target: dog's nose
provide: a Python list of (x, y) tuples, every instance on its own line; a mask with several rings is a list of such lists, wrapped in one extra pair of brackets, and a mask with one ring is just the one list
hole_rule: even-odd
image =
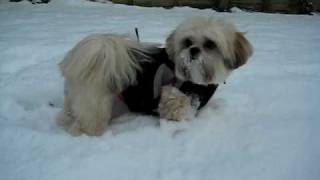
[(200, 53), (200, 49), (197, 47), (194, 47), (190, 48), (190, 54), (192, 59), (193, 59)]

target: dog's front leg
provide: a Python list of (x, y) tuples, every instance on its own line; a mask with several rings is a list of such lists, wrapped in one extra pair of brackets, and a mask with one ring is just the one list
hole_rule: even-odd
[(160, 118), (164, 118), (165, 119), (178, 121), (189, 120), (193, 118), (196, 110), (192, 107), (192, 105), (191, 98), (186, 95), (183, 93), (178, 89), (172, 86), (164, 86), (162, 89), (161, 96), (159, 104), (159, 110)]

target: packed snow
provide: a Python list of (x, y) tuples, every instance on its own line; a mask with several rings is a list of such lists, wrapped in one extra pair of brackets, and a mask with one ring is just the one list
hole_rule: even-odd
[[(33, 5), (27, 1), (16, 3), (0, 0), (0, 180), (74, 180), (91, 179), (124, 180), (134, 179), (145, 180), (235, 180), (315, 180), (320, 179), (320, 57), (320, 15), (311, 16), (255, 13), (245, 12), (238, 9), (232, 13), (218, 13), (212, 10), (201, 10), (184, 7), (170, 9), (156, 8), (147, 8), (106, 3), (95, 3), (82, 0), (53, 0), (48, 4)], [(201, 16), (226, 19), (235, 23), (243, 31), (254, 46), (254, 54), (247, 65), (234, 72), (225, 85), (221, 85), (209, 103), (196, 118), (188, 122), (170, 122), (152, 117), (138, 114), (127, 114), (114, 121), (102, 137), (89, 137), (85, 135), (72, 137), (55, 124), (55, 117), (63, 106), (63, 79), (56, 65), (61, 61), (66, 52), (87, 35), (100, 32), (109, 32), (133, 35), (134, 28), (138, 26), (142, 41), (163, 43), (167, 35), (184, 19), (193, 16)]]

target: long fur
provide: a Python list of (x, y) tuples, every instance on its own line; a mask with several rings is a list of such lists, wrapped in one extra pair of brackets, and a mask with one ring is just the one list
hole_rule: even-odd
[[(233, 24), (219, 20), (213, 20), (209, 18), (197, 17), (188, 19), (180, 24), (168, 37), (166, 41), (166, 46), (167, 52), (176, 65), (176, 76), (183, 80), (189, 80), (194, 83), (201, 84), (220, 83), (224, 82), (231, 72), (235, 69), (245, 64), (252, 53), (252, 46), (240, 32), (236, 28)], [(200, 54), (196, 61), (191, 60), (190, 55), (190, 48), (196, 47), (201, 50)], [(204, 40), (210, 40), (215, 43), (216, 48), (212, 50), (208, 50), (203, 47)], [(194, 43), (189, 47), (183, 47), (183, 41), (188, 38)], [(185, 69), (188, 69), (187, 73)]]
[(131, 52), (137, 52), (141, 51), (137, 43), (126, 38), (125, 37), (113, 34), (95, 34), (97, 35), (92, 35), (82, 40), (70, 51), (59, 65), (62, 73), (65, 78), (73, 81), (79, 81), (88, 83), (93, 86), (102, 87), (113, 92), (119, 92), (123, 90), (124, 85), (132, 84), (135, 83), (136, 77), (136, 69), (140, 69), (138, 61)]
[[(61, 72), (65, 79), (65, 100), (64, 109), (57, 118), (57, 123), (63, 127), (70, 133), (74, 135), (78, 135), (82, 133), (89, 135), (101, 135), (104, 131), (112, 117), (113, 107), (115, 102), (116, 96), (128, 86), (136, 83), (137, 72), (142, 69), (139, 65), (141, 61), (148, 61), (146, 54), (152, 54), (155, 49), (153, 45), (142, 45), (123, 36), (112, 34), (96, 34), (88, 37), (79, 42), (74, 48), (69, 51), (63, 60), (59, 65)], [(245, 38), (242, 33), (238, 32), (234, 25), (220, 21), (216, 21), (206, 18), (194, 18), (181, 23), (171, 35), (167, 38), (166, 45), (166, 49), (169, 56), (175, 65), (175, 70), (176, 76), (182, 80), (189, 80), (197, 84), (219, 83), (224, 81), (233, 70), (245, 64), (252, 53), (252, 48), (249, 42)], [(164, 88), (160, 105), (160, 116), (177, 120), (182, 119), (186, 119), (185, 112), (190, 104), (185, 95), (177, 96), (179, 89)], [(206, 39), (209, 39), (215, 43), (215, 48), (211, 50), (202, 47)], [(200, 52), (196, 59), (192, 59), (190, 54), (192, 46), (200, 49)], [(183, 47), (182, 44), (185, 38), (192, 38), (193, 44), (189, 47)]]
[[(146, 58), (142, 58), (144, 54), (141, 46), (134, 41), (130, 40), (126, 37), (113, 34), (96, 34), (88, 37), (82, 40), (66, 55), (64, 59), (59, 65), (61, 72), (65, 79), (65, 105), (64, 110), (58, 117), (58, 123), (64, 127), (72, 134), (77, 135), (83, 132), (89, 135), (99, 135), (103, 133), (111, 117), (112, 111), (112, 105), (115, 96), (123, 90), (127, 86), (135, 83), (136, 79), (136, 74), (140, 67), (138, 61)], [(141, 57), (139, 60), (135, 57)]]
[[(222, 21), (213, 20), (208, 18), (196, 17), (187, 20), (181, 23), (168, 37), (166, 41), (166, 49), (169, 56), (175, 63), (175, 71), (176, 77), (184, 81), (187, 80), (191, 81), (196, 84), (209, 84), (213, 83), (218, 84), (224, 82), (231, 72), (236, 69), (245, 64), (252, 53), (252, 47), (248, 40), (244, 37), (243, 33), (240, 33), (233, 24)], [(192, 102), (186, 100), (186, 96), (181, 95), (182, 93), (174, 87), (163, 87), (159, 107), (160, 117), (175, 120), (181, 120), (188, 119), (185, 117), (193, 117), (185, 111), (188, 109), (188, 112), (192, 112)], [(198, 49), (197, 55), (192, 55), (192, 49), (196, 49)], [(211, 48), (207, 48), (205, 44), (210, 41)]]

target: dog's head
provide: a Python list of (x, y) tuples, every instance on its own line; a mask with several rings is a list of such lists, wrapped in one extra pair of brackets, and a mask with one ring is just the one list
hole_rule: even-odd
[(217, 21), (206, 18), (197, 17), (184, 21), (171, 33), (166, 42), (166, 47), (169, 57), (174, 61), (175, 67), (175, 73), (177, 77), (182, 80), (188, 80), (197, 84), (223, 83), (231, 72), (247, 62), (252, 53), (252, 46), (244, 36), (243, 33), (237, 31), (236, 27), (232, 24), (221, 21)]

